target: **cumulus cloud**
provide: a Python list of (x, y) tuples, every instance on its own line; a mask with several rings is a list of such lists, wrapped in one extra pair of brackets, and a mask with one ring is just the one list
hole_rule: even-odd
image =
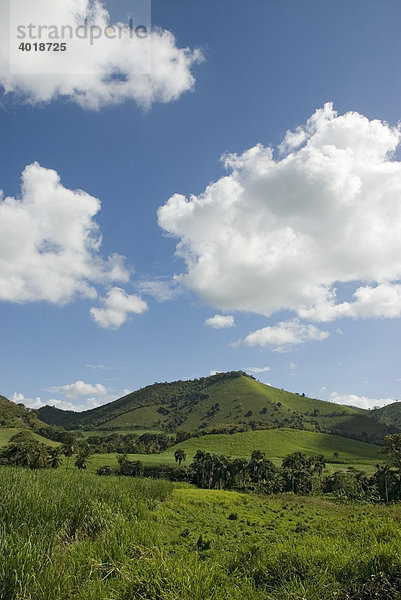
[[(358, 288), (353, 295), (354, 301), (336, 304), (333, 297), (321, 304), (319, 304), (312, 308), (300, 310), (299, 314), (301, 317), (317, 321), (331, 321), (341, 317), (350, 317), (355, 319), (359, 318), (382, 317), (393, 318), (401, 316), (401, 285), (393, 283), (382, 283), (375, 287), (369, 286), (363, 286)], [(341, 328), (336, 332), (342, 334)]]
[(101, 237), (97, 223), (93, 220), (101, 206), (99, 200), (80, 190), (73, 191), (63, 187), (58, 174), (53, 170), (43, 168), (36, 162), (25, 168), (22, 174), (21, 198), (5, 197), (0, 193), (0, 301), (23, 302), (44, 300), (56, 304), (68, 303), (77, 295), (94, 299), (98, 295), (93, 284), (108, 284), (114, 281), (129, 281), (129, 273), (124, 264), (124, 258), (116, 253), (105, 261), (100, 254)]
[(74, 383), (61, 386), (54, 386), (48, 389), (52, 392), (59, 392), (69, 399), (76, 399), (81, 396), (86, 396), (90, 395), (103, 396), (108, 393), (107, 389), (100, 383), (94, 384), (88, 384), (83, 381), (79, 380)]
[(337, 392), (333, 392), (330, 397), (330, 401), (338, 404), (345, 405), (349, 405), (364, 409), (372, 409), (376, 407), (382, 407), (395, 402), (395, 399), (372, 399), (365, 396), (359, 396), (352, 394), (338, 394)]
[(329, 333), (319, 329), (315, 326), (310, 324), (303, 324), (297, 319), (280, 322), (273, 326), (268, 326), (250, 333), (244, 340), (244, 343), (250, 346), (275, 346), (277, 351), (282, 351), (293, 345), (298, 344), (310, 340), (321, 341), (327, 338)]
[(216, 315), (205, 320), (205, 325), (212, 327), (216, 329), (220, 329), (235, 326), (234, 317), (230, 315), (225, 316), (223, 315)]
[[(175, 277), (178, 281), (197, 293), (210, 305), (224, 311), (248, 311), (268, 316), (282, 310), (293, 311), (297, 317), (318, 322), (330, 321), (340, 317), (401, 317), (401, 235), (401, 163), (393, 157), (400, 142), (400, 129), (378, 120), (371, 120), (354, 111), (339, 116), (330, 102), (313, 114), (306, 124), (287, 134), (279, 148), (279, 157), (275, 158), (274, 149), (258, 144), (240, 155), (232, 154), (222, 157), (229, 174), (209, 185), (199, 196), (174, 195), (158, 211), (159, 225), (170, 235), (178, 238), (176, 253), (186, 263), (186, 271)], [(249, 344), (297, 343), (305, 339), (322, 339), (328, 335), (295, 321), (256, 331), (245, 340)], [(347, 302), (337, 303), (337, 288), (346, 283), (353, 288), (354, 296)]]
[(138, 314), (145, 312), (148, 308), (146, 302), (141, 299), (138, 295), (133, 294), (129, 294), (121, 288), (115, 287), (107, 292), (105, 297), (101, 299), (102, 304), (102, 308), (94, 307), (90, 309), (90, 313), (94, 321), (103, 328), (116, 329), (120, 327), (127, 319), (129, 314), (133, 313)]
[[(183, 93), (193, 89), (195, 82), (191, 67), (202, 60), (202, 53), (198, 49), (179, 48), (173, 34), (161, 28), (154, 28), (139, 37), (131, 32), (125, 23), (111, 23), (109, 14), (101, 0), (41, 0), (34, 3), (29, 0), (21, 0), (11, 4), (11, 34), (10, 29), (10, 19), (6, 12), (7, 3), (3, 3), (0, 34), (0, 83), (7, 94), (12, 94), (29, 103), (48, 102), (62, 96), (88, 109), (98, 109), (103, 106), (117, 104), (127, 100), (132, 100), (142, 107), (148, 108), (155, 102), (168, 102), (178, 99)], [(16, 50), (22, 39), (17, 39), (17, 26), (34, 24), (33, 35), (39, 37), (38, 24), (42, 26), (41, 39), (24, 39), (32, 43), (57, 41), (67, 43), (67, 52), (34, 52), (29, 56)], [(87, 39), (79, 39), (74, 33), (71, 40), (70, 32), (81, 26), (80, 34), (83, 38), (85, 18), (87, 25)], [(63, 39), (54, 40), (51, 36), (61, 35), (62, 26), (65, 33)], [(91, 44), (89, 40), (92, 30), (97, 38)], [(109, 31), (109, 37), (105, 36), (104, 31)]]
[(257, 374), (260, 373), (267, 372), (271, 370), (271, 367), (267, 366), (263, 367), (249, 367), (245, 369), (245, 371)]
[[(21, 303), (42, 300), (61, 305), (66, 304), (78, 296), (93, 299), (98, 297), (97, 285), (109, 288), (113, 282), (130, 282), (130, 271), (125, 267), (123, 255), (114, 254), (106, 259), (101, 256), (100, 249), (102, 240), (98, 224), (93, 220), (101, 207), (100, 201), (81, 190), (69, 190), (61, 184), (59, 175), (53, 170), (43, 168), (36, 162), (28, 166), (22, 172), (21, 198), (5, 197), (0, 191), (0, 300)], [(103, 327), (118, 328), (131, 312), (142, 313), (148, 306), (138, 295), (130, 295), (119, 287), (112, 287), (102, 299), (103, 308), (91, 308), (92, 319)]]

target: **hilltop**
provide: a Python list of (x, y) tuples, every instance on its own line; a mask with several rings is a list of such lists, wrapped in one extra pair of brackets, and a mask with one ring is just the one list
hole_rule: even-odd
[(129, 394), (115, 401), (94, 409), (79, 413), (48, 407), (39, 408), (38, 414), (41, 420), (49, 424), (56, 424), (68, 429), (115, 430), (156, 429), (167, 432), (210, 433), (230, 433), (255, 429), (288, 428), (335, 434), (372, 443), (381, 443), (387, 434), (399, 430), (394, 427), (372, 418), (369, 411), (310, 398), (263, 384), (240, 370), (188, 381), (156, 383)]

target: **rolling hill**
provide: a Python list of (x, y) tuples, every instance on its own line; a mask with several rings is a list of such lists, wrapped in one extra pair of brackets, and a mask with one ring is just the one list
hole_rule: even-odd
[(49, 424), (55, 424), (70, 429), (84, 428), (95, 430), (157, 429), (168, 432), (230, 433), (255, 429), (287, 428), (334, 434), (371, 443), (381, 443), (387, 434), (399, 430), (393, 426), (372, 418), (369, 411), (309, 398), (263, 384), (241, 371), (236, 371), (193, 380), (153, 384), (100, 407), (79, 413), (47, 407), (38, 410), (39, 419)]

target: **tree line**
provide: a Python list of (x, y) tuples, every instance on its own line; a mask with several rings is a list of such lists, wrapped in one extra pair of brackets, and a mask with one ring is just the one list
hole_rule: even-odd
[(230, 489), (240, 491), (252, 491), (265, 494), (271, 494), (290, 491), (298, 495), (321, 494), (331, 494), (344, 499), (386, 503), (401, 500), (401, 434), (394, 434), (386, 437), (383, 452), (385, 463), (376, 466), (376, 472), (371, 476), (352, 467), (323, 476), (326, 462), (325, 456), (319, 454), (308, 457), (301, 452), (295, 452), (284, 457), (279, 468), (259, 450), (253, 451), (250, 459), (228, 457), (198, 450), (189, 466), (180, 466), (186, 459), (185, 451), (178, 448), (174, 455), (179, 467), (163, 465), (152, 466), (144, 465), (140, 460), (130, 461), (126, 455), (119, 456), (119, 469), (116, 471), (109, 466), (104, 466), (97, 470), (99, 475), (110, 475), (114, 473), (129, 476), (140, 476), (169, 479), (173, 481), (185, 481), (207, 489)]
[(60, 467), (63, 461), (63, 454), (67, 461), (66, 467), (69, 467), (71, 457), (75, 456), (74, 464), (79, 469), (88, 469), (88, 459), (91, 453), (90, 446), (83, 440), (77, 441), (72, 438), (67, 441), (63, 444), (58, 446), (49, 446), (37, 440), (32, 435), (30, 431), (17, 433), (10, 439), (9, 443), (0, 453), (0, 464), (37, 469), (51, 468), (56, 469)]

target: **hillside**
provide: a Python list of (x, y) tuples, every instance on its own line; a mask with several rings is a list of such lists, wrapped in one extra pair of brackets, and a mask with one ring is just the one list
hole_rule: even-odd
[[(265, 453), (268, 458), (277, 464), (281, 463), (283, 457), (299, 450), (308, 456), (316, 454), (323, 454), (326, 460), (336, 464), (336, 468), (342, 469), (345, 463), (355, 465), (376, 464), (384, 460), (379, 446), (328, 434), (280, 428), (280, 429), (247, 432), (230, 435), (224, 434), (209, 435), (192, 438), (173, 446), (160, 454), (138, 455), (130, 455), (130, 460), (140, 460), (146, 465), (168, 464), (172, 465), (176, 464), (174, 456), (177, 449), (183, 449), (186, 455), (186, 465), (190, 464), (197, 450), (231, 457), (232, 459), (241, 458), (249, 459), (253, 451), (257, 449)], [(111, 463), (111, 455), (93, 455), (90, 461), (97, 465)], [(117, 461), (113, 455), (113, 465), (117, 468)]]
[(387, 426), (395, 427), (401, 431), (401, 402), (395, 402), (379, 409), (375, 409), (370, 411), (370, 416), (374, 419), (383, 424)]
[(9, 400), (5, 396), (0, 396), (0, 427), (7, 427), (12, 428), (16, 427), (21, 428), (31, 428), (39, 424), (40, 424), (37, 418), (36, 413), (27, 408), (22, 404), (17, 404)]
[(339, 436), (306, 431), (299, 431), (285, 428), (279, 429), (247, 432), (230, 435), (209, 435), (187, 440), (165, 451), (161, 456), (170, 454), (174, 458), (174, 452), (179, 448), (185, 451), (188, 459), (192, 459), (198, 449), (204, 451), (228, 456), (244, 458), (250, 458), (253, 450), (258, 449), (265, 453), (269, 459), (281, 459), (285, 456), (297, 451), (303, 452), (308, 456), (315, 454), (323, 454), (327, 460), (335, 462), (342, 461), (355, 463), (373, 461), (382, 461), (383, 457), (380, 453), (380, 446), (364, 443), (356, 440), (346, 439)]
[(43, 422), (60, 425), (71, 430), (79, 428), (117, 430), (138, 429), (157, 429), (168, 432), (183, 431), (188, 432), (223, 433), (262, 428), (289, 428), (336, 434), (372, 443), (381, 443), (387, 434), (397, 430), (393, 427), (371, 418), (369, 411), (309, 398), (263, 384), (243, 372), (239, 371), (219, 374), (191, 381), (179, 381), (171, 383), (156, 383), (103, 406), (80, 413), (59, 410), (53, 407), (44, 407), (37, 412)]
[[(19, 433), (23, 432), (27, 432), (27, 428), (18, 428), (0, 427), (0, 449), (7, 445), (12, 437)], [(59, 443), (51, 440), (40, 435), (32, 430), (28, 430), (31, 438), (48, 446), (58, 446)]]

